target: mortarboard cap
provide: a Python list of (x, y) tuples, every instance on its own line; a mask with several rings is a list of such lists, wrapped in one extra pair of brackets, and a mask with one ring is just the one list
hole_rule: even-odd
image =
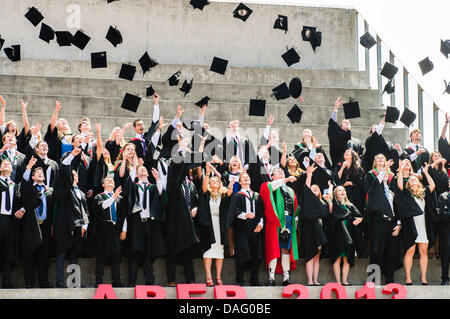
[(209, 5), (209, 1), (207, 0), (191, 0), (190, 3), (193, 7), (194, 9), (198, 9), (203, 10), (204, 6)]
[(348, 119), (357, 118), (361, 117), (360, 113), (359, 102), (355, 101), (351, 101), (348, 103), (343, 104), (344, 109), (345, 119)]
[(107, 3), (111, 3), (115, 1), (119, 1), (117, 0), (107, 0)]
[(214, 57), (212, 63), (210, 67), (210, 71), (212, 71), (224, 75), (227, 67), (228, 62), (227, 60), (216, 57)]
[(416, 114), (407, 108), (405, 107), (404, 111), (400, 119), (400, 121), (408, 127), (414, 122), (416, 118)]
[(168, 81), (170, 86), (174, 86), (178, 85), (180, 76), (181, 75), (181, 71), (178, 71), (172, 75), (166, 82)]
[(301, 78), (295, 77), (290, 81), (289, 88), (290, 93), (291, 97), (296, 98), (300, 97), (300, 96), (302, 92), (302, 83), (300, 79)]
[(434, 65), (432, 61), (428, 57), (423, 60), (419, 62), (420, 70), (421, 68), (422, 75), (425, 75), (430, 72), (434, 69)]
[(91, 68), (106, 68), (107, 66), (107, 58), (106, 51), (101, 51), (103, 52), (99, 52), (91, 53)]
[(395, 85), (392, 85), (392, 80), (388, 81), (388, 82), (384, 88), (383, 93), (386, 92), (389, 94), (391, 94), (395, 92)]
[(360, 40), (360, 44), (364, 47), (368, 49), (372, 48), (377, 42), (373, 36), (368, 32), (361, 36)]
[[(442, 94), (448, 93), (446, 94), (450, 94), (450, 81), (448, 84), (444, 79), (445, 87), (446, 87), (444, 93)], [(0, 47), (1, 49), (1, 44)]]
[(200, 107), (203, 107), (203, 105), (208, 105), (208, 103), (210, 99), (210, 97), (206, 96), (199, 101), (194, 104), (198, 106)]
[(448, 59), (448, 55), (450, 54), (450, 40), (441, 40), (441, 45), (440, 50), (443, 55)]
[(0, 50), (1, 50), (5, 41), (5, 40), (0, 37)]
[(202, 127), (201, 125), (201, 121), (197, 118), (194, 118), (190, 117), (182, 120), (183, 127), (190, 131), (201, 131)]
[(254, 11), (252, 10), (244, 4), (242, 3), (240, 3), (233, 13), (233, 17), (234, 17), (241, 20), (245, 22), (251, 14)]
[(139, 59), (139, 62), (143, 71), (144, 74), (152, 68), (159, 64), (158, 63), (158, 62), (150, 57), (148, 53), (149, 52), (145, 52), (143, 56)]
[(278, 15), (278, 17), (275, 22), (273, 28), (276, 29), (280, 29), (285, 31), (285, 34), (288, 30), (288, 17), (283, 15)]
[(121, 32), (116, 28), (112, 28), (114, 27), (110, 26), (106, 36), (106, 39), (115, 47), (119, 44), (121, 44), (123, 40), (122, 37)]
[(141, 99), (139, 96), (134, 95), (127, 93), (126, 93), (122, 103), (121, 108), (129, 110), (133, 112), (136, 112), (140, 103)]
[(316, 32), (316, 27), (305, 26), (304, 25), (301, 33), (303, 41), (310, 41), (310, 37), (312, 33)]
[(34, 7), (33, 7), (29, 9), (25, 15), (26, 18), (36, 27), (44, 18), (42, 14)]
[(189, 83), (186, 79), (183, 83), (182, 86), (179, 90), (185, 93), (184, 96), (185, 96), (189, 93), (192, 88), (193, 83), (193, 79), (192, 78), (190, 82)]
[(255, 99), (251, 99), (250, 101), (249, 116), (264, 116), (265, 114), (266, 104), (266, 100)]
[(398, 70), (398, 68), (394, 65), (388, 62), (386, 62), (383, 67), (380, 74), (390, 80), (397, 74)]
[(73, 35), (68, 31), (56, 31), (55, 33), (57, 41), (59, 46), (70, 46), (72, 45), (72, 41)]
[(125, 79), (131, 81), (133, 80), (136, 70), (136, 67), (130, 64), (122, 64), (121, 69), (119, 74), (119, 78)]
[(300, 61), (300, 57), (293, 47), (290, 49), (282, 55), (282, 57), (285, 62), (288, 66), (289, 67), (294, 64), (299, 62)]
[(16, 62), (20, 61), (21, 58), (20, 53), (20, 45), (14, 45), (10, 47), (4, 49), (4, 51), (6, 55), (12, 62)]
[(386, 115), (385, 120), (387, 123), (396, 123), (400, 116), (400, 110), (395, 107), (388, 106), (386, 111)]
[(296, 123), (300, 123), (302, 117), (302, 113), (303, 113), (301, 109), (296, 105), (294, 105), (290, 110), (287, 115), (289, 119), (290, 119), (293, 124)]
[(48, 43), (55, 38), (55, 34), (53, 29), (51, 27), (44, 23), (42, 23), (41, 26), (40, 35), (39, 33), (39, 38)]
[(313, 32), (310, 37), (310, 42), (314, 52), (316, 51), (316, 48), (321, 46), (322, 40), (322, 32)]
[(152, 86), (151, 83), (146, 89), (146, 96), (149, 97), (154, 95), (155, 91)]
[(273, 89), (272, 90), (275, 97), (277, 101), (280, 100), (282, 100), (290, 97), (290, 92), (286, 82), (283, 82), (282, 84)]
[(74, 35), (71, 42), (72, 42), (72, 44), (81, 50), (85, 50), (84, 49), (91, 38), (81, 31), (79, 29)]

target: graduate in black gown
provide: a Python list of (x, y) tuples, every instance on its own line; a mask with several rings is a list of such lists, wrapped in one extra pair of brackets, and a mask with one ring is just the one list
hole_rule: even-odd
[(270, 156), (269, 149), (271, 145), (270, 140), (267, 145), (261, 146), (258, 152), (257, 157), (256, 163), (249, 163), (249, 167), (247, 172), (252, 179), (252, 184), (251, 186), (253, 191), (259, 192), (262, 184), (266, 182), (271, 181), (271, 177), (272, 165), (270, 161)]
[[(360, 224), (363, 220), (362, 216), (355, 206), (348, 200), (344, 186), (339, 186), (335, 188), (333, 195), (333, 203), (329, 234), (328, 238), (330, 254), (330, 258), (333, 265), (333, 270), (336, 282), (345, 286), (351, 285), (347, 281), (350, 268), (354, 265), (355, 247), (355, 234), (354, 227)], [(343, 263), (342, 268), (341, 267), (341, 262)]]
[(111, 274), (113, 287), (123, 287), (120, 277), (121, 245), (121, 241), (125, 240), (126, 236), (126, 225), (124, 225), (127, 213), (127, 200), (121, 196), (122, 189), (119, 185), (114, 192), (115, 185), (113, 176), (108, 176), (103, 179), (102, 184), (104, 191), (94, 197), (93, 211), (95, 223), (96, 265), (95, 267), (96, 287), (103, 283), (104, 267), (106, 258), (111, 257)]
[(102, 183), (104, 178), (110, 175), (114, 175), (114, 167), (110, 151), (103, 146), (101, 135), (101, 126), (99, 123), (95, 123), (96, 130), (97, 136), (97, 143), (95, 147), (95, 151), (93, 155), (89, 170), (92, 175), (92, 185), (95, 196), (103, 191)]
[(283, 153), (280, 165), (283, 169), (286, 177), (292, 176), (296, 177), (296, 181), (294, 183), (288, 182), (286, 185), (294, 190), (295, 194), (301, 203), (301, 198), (303, 190), (303, 186), (305, 183), (307, 177), (305, 171), (301, 168), (299, 163), (295, 157), (291, 155), (286, 158), (287, 151), (287, 147), (285, 143), (283, 143)]
[(429, 174), (429, 165), (426, 163), (421, 169), (427, 180), (428, 184), (425, 188), (416, 175), (412, 175), (405, 184), (403, 180), (402, 167), (399, 168), (397, 183), (398, 181), (397, 202), (398, 212), (402, 225), (402, 239), (404, 248), (406, 252), (404, 256), (405, 282), (408, 285), (412, 285), (411, 274), (413, 259), (417, 243), (420, 257), (419, 263), (421, 274), (421, 281), (423, 285), (427, 284), (426, 274), (428, 263), (428, 248), (434, 246), (434, 231), (432, 223), (432, 219), (436, 211), (437, 200), (435, 190), (435, 185), (433, 180)]
[[(82, 238), (85, 236), (89, 222), (87, 211), (86, 195), (78, 188), (78, 174), (68, 165), (61, 165), (54, 191), (54, 199), (57, 203), (53, 221), (54, 233), (54, 237), (56, 245), (56, 288), (66, 288), (64, 281), (64, 261), (67, 254), (70, 264), (78, 264), (78, 257), (80, 256), (82, 248)], [(81, 152), (81, 148), (75, 151)]]
[(60, 163), (61, 156), (65, 153), (73, 149), (72, 140), (73, 134), (72, 134), (68, 123), (66, 119), (60, 118), (58, 120), (58, 115), (62, 107), (59, 101), (55, 101), (55, 107), (54, 112), (52, 116), (45, 135), (44, 136), (44, 140), (48, 143), (49, 149), (48, 157), (58, 163)]
[(267, 125), (260, 139), (260, 147), (265, 146), (270, 143), (268, 149), (270, 156), (270, 161), (271, 165), (275, 166), (279, 165), (282, 157), (283, 150), (279, 148), (279, 138), (278, 134), (276, 130), (272, 130), (272, 126), (275, 119), (273, 115), (270, 115), (268, 120)]
[(318, 143), (316, 138), (310, 129), (305, 129), (302, 134), (302, 142), (295, 145), (294, 150), (292, 154), (297, 160), (301, 166), (302, 169), (306, 169), (304, 162), (305, 157), (309, 157), (313, 161), (317, 153), (322, 153), (325, 160), (325, 164), (326, 168), (331, 170), (332, 166), (322, 146)]
[(127, 234), (130, 253), (129, 263), (128, 286), (134, 287), (137, 280), (137, 272), (139, 261), (143, 259), (144, 276), (146, 285), (153, 285), (155, 280), (153, 270), (153, 262), (160, 257), (166, 256), (167, 252), (165, 243), (162, 232), (162, 224), (165, 220), (165, 210), (164, 191), (160, 177), (156, 169), (152, 168), (152, 174), (156, 184), (149, 183), (149, 174), (145, 166), (139, 166), (137, 170), (137, 181), (133, 181), (130, 177), (128, 180), (128, 196)]
[(36, 145), (34, 149), (28, 146), (28, 159), (35, 159), (34, 165), (29, 169), (31, 170), (26, 169), (23, 176), (25, 180), (29, 180), (30, 173), (37, 167), (41, 167), (44, 172), (44, 184), (50, 187), (54, 187), (54, 186), (59, 169), (59, 165), (54, 160), (50, 159), (47, 155), (49, 150), (47, 142), (41, 139)]
[(236, 268), (236, 285), (244, 286), (244, 271), (250, 268), (250, 286), (260, 286), (258, 278), (259, 274), (259, 265), (263, 258), (263, 253), (262, 230), (264, 226), (264, 210), (263, 203), (258, 193), (252, 191), (250, 176), (246, 173), (241, 173), (239, 181), (241, 189), (238, 193), (232, 195), (228, 212), (227, 227), (233, 225), (234, 233), (235, 256)]
[[(165, 232), (167, 236), (166, 240), (167, 246), (167, 276), (169, 287), (175, 286), (176, 268), (178, 258), (184, 266), (185, 279), (186, 283), (191, 283), (195, 282), (195, 274), (193, 264), (193, 256), (195, 247), (199, 242), (194, 222), (197, 214), (198, 206), (198, 192), (193, 184), (188, 178), (189, 170), (201, 165), (202, 161), (193, 163), (191, 159), (199, 157), (186, 151), (187, 147), (187, 141), (178, 136), (178, 143), (179, 149), (172, 158), (168, 169), (167, 192), (168, 199), (166, 211), (166, 225)], [(203, 138), (199, 153), (203, 153), (204, 142)]]
[(440, 221), (439, 236), (441, 243), (439, 247), (439, 251), (441, 262), (441, 267), (442, 273), (441, 278), (442, 280), (441, 285), (448, 285), (449, 281), (449, 274), (450, 252), (450, 192), (448, 191), (439, 196), (438, 201), (437, 219)]
[(16, 183), (20, 183), (22, 179), (26, 164), (27, 164), (25, 155), (17, 150), (17, 141), (16, 136), (9, 132), (4, 134), (2, 138), (3, 146), (0, 150), (0, 156), (2, 160), (7, 158), (11, 162), (12, 170), (10, 178)]
[[(32, 288), (34, 284), (36, 265), (38, 272), (38, 280), (40, 288), (50, 288), (48, 277), (48, 262), (50, 251), (51, 228), (53, 216), (53, 188), (46, 186), (44, 170), (38, 166), (31, 172), (31, 181), (23, 180), (21, 183), (21, 193), (23, 204), (27, 212), (23, 217), (22, 236), (23, 253), (25, 266), (25, 280), (26, 288)], [(33, 166), (36, 160), (31, 160), (28, 167)]]
[(305, 257), (307, 278), (309, 286), (320, 286), (318, 279), (320, 261), (320, 257), (323, 245), (327, 243), (328, 239), (324, 227), (324, 223), (332, 211), (332, 199), (333, 185), (330, 183), (329, 193), (323, 196), (319, 188), (316, 184), (311, 185), (313, 171), (318, 168), (313, 164), (307, 168), (306, 175), (306, 182), (302, 190), (303, 191), (300, 203), (301, 218), (300, 221), (300, 239), (299, 252)]
[(225, 163), (230, 163), (230, 159), (234, 156), (238, 156), (244, 168), (250, 163), (254, 163), (256, 160), (256, 154), (252, 142), (247, 138), (242, 137), (240, 134), (240, 124), (239, 120), (234, 120), (229, 123), (228, 131), (226, 136), (222, 139), (223, 155), (223, 159)]
[(127, 181), (130, 176), (133, 181), (136, 177), (136, 170), (140, 163), (143, 164), (143, 160), (138, 158), (135, 149), (135, 145), (131, 143), (125, 143), (123, 150), (119, 155), (116, 161), (114, 169), (114, 181), (116, 186), (122, 186), (124, 193), (128, 193), (127, 186)]
[(410, 160), (415, 173), (420, 173), (423, 165), (429, 161), (430, 155), (429, 151), (422, 145), (422, 133), (420, 129), (415, 129), (410, 132), (410, 143), (403, 149), (406, 154), (406, 158)]
[(441, 133), (440, 137), (438, 141), (438, 150), (447, 161), (446, 164), (446, 169), (448, 173), (450, 166), (450, 145), (447, 138), (447, 133), (448, 135), (447, 129), (449, 128), (448, 124), (450, 119), (450, 114), (446, 113), (446, 120), (442, 130)]
[(389, 165), (385, 168), (379, 170), (376, 177), (368, 187), (368, 209), (371, 215), (370, 234), (371, 239), (370, 252), (370, 263), (379, 265), (384, 276), (386, 284), (394, 283), (394, 272), (402, 267), (402, 260), (401, 260), (399, 235), (401, 228), (401, 223), (399, 218), (395, 212), (394, 205), (394, 201), (395, 193), (389, 188), (388, 181), (390, 176)]
[(332, 162), (333, 169), (342, 159), (344, 152), (349, 148), (353, 149), (359, 156), (362, 156), (364, 152), (364, 147), (360, 141), (352, 136), (351, 131), (351, 122), (347, 119), (343, 119), (340, 126), (337, 122), (337, 112), (339, 108), (342, 104), (342, 98), (339, 97), (335, 104), (334, 109), (328, 124), (328, 136), (330, 148), (330, 154)]

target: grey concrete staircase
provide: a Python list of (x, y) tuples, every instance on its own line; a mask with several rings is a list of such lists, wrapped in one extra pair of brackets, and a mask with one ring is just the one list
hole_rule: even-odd
[[(242, 132), (256, 143), (265, 126), (269, 113), (277, 117), (273, 128), (279, 130), (279, 136), (287, 142), (290, 150), (296, 142), (300, 141), (302, 129), (311, 128), (321, 144), (328, 148), (327, 123), (337, 96), (342, 96), (345, 102), (351, 98), (360, 102), (362, 118), (352, 120), (353, 136), (363, 141), (367, 137), (371, 125), (378, 123), (383, 112), (378, 91), (369, 89), (365, 72), (341, 70), (303, 70), (268, 68), (229, 67), (224, 76), (211, 72), (207, 66), (178, 65), (159, 65), (144, 76), (140, 73), (139, 66), (133, 82), (117, 78), (121, 63), (110, 63), (107, 69), (91, 70), (89, 62), (52, 60), (25, 60), (14, 67), (4, 59), (0, 59), (0, 91), (7, 101), (7, 118), (21, 122), (20, 98), (29, 101), (27, 113), (31, 123), (38, 121), (46, 126), (53, 112), (55, 100), (59, 100), (63, 107), (60, 116), (66, 118), (74, 132), (80, 118), (87, 116), (94, 122), (101, 122), (103, 136), (108, 136), (112, 128), (141, 117), (149, 126), (153, 108), (151, 99), (141, 101), (137, 114), (120, 108), (123, 97), (127, 92), (145, 97), (145, 88), (151, 83), (160, 96), (161, 115), (166, 119), (171, 120), (175, 114), (177, 105), (181, 104), (185, 109), (184, 118), (197, 117), (199, 108), (193, 104), (206, 95), (212, 98), (206, 112), (206, 120), (214, 130), (217, 137), (223, 137), (228, 123), (234, 119), (240, 119)], [(295, 76), (302, 78), (303, 88), (302, 95), (304, 102), (290, 98), (278, 102), (271, 96), (273, 88), (284, 82), (288, 83)], [(266, 117), (248, 117), (249, 100), (257, 97), (267, 99)], [(389, 141), (404, 144), (405, 128), (393, 128), (388, 125), (383, 133)], [(286, 115), (293, 104), (298, 104), (304, 112), (301, 124), (292, 124)], [(193, 90), (185, 97), (178, 89), (184, 80), (194, 78)], [(177, 70), (182, 70), (181, 80), (178, 86), (170, 87), (165, 81)], [(343, 110), (337, 118), (343, 118)], [(133, 133), (130, 129), (128, 136)]]

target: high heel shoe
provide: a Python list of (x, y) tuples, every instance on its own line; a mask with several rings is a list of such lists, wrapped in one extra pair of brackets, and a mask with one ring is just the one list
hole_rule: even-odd
[(216, 278), (217, 285), (223, 285), (223, 283), (221, 279), (222, 278)]
[(212, 278), (208, 278), (206, 281), (206, 286), (208, 287), (212, 287), (214, 286), (214, 282), (213, 282)]

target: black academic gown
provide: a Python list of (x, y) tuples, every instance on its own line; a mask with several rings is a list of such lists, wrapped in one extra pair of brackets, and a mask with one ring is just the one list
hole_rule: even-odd
[[(199, 201), (197, 221), (200, 242), (203, 252), (205, 252), (210, 249), (212, 244), (216, 243), (214, 232), (212, 219), (211, 214), (210, 205), (211, 195), (209, 191), (206, 191), (206, 193), (200, 192), (199, 195)], [(225, 194), (221, 199), (219, 209), (220, 231), (221, 245), (229, 246), (227, 228), (226, 222), (228, 210), (229, 199)]]
[(329, 235), (328, 239), (330, 256), (331, 262), (334, 263), (343, 252), (348, 259), (350, 266), (354, 266), (355, 246), (355, 231), (353, 223), (354, 219), (362, 216), (355, 206), (351, 204), (345, 207), (339, 205), (334, 199), (332, 213), (329, 226)]
[[(293, 153), (294, 157), (296, 158), (302, 169), (306, 169), (303, 164), (305, 157), (309, 157), (309, 156), (311, 152), (303, 143), (299, 143), (295, 145)], [(322, 146), (320, 146), (316, 148), (316, 153), (322, 153), (325, 159), (325, 164), (326, 168), (331, 170), (332, 166), (327, 156), (325, 151), (323, 150)], [(313, 161), (315, 160), (313, 159), (309, 159)]]
[(44, 254), (49, 255), (49, 248), (50, 236), (53, 214), (53, 188), (46, 188), (45, 193), (47, 209), (47, 216), (41, 227), (38, 223), (38, 219), (35, 210), (40, 206), (42, 199), (41, 195), (37, 189), (33, 186), (33, 182), (28, 182), (23, 180), (20, 187), (20, 191), (23, 205), (26, 210), (26, 212), (22, 218), (21, 240), (22, 246), (22, 252), (24, 257), (29, 257), (33, 255), (36, 250), (42, 245), (44, 245)]
[(330, 149), (330, 154), (332, 162), (333, 169), (338, 163), (342, 161), (344, 153), (348, 149), (353, 149), (361, 158), (364, 152), (364, 147), (361, 142), (357, 139), (351, 137), (351, 131), (346, 131), (341, 128), (337, 122), (330, 118), (328, 126), (328, 134)]
[(362, 158), (362, 165), (363, 169), (367, 172), (371, 170), (375, 156), (379, 154), (383, 154), (386, 158), (388, 160), (392, 159), (394, 163), (390, 170), (397, 171), (399, 158), (402, 159), (406, 158), (406, 154), (404, 151), (400, 156), (393, 145), (393, 144), (389, 142), (384, 139), (383, 135), (379, 135), (376, 131), (366, 139), (364, 156)]
[(413, 162), (410, 158), (411, 155), (417, 151), (413, 149), (409, 146), (405, 148), (404, 149), (404, 153), (406, 153), (406, 158), (410, 160), (414, 171), (416, 173), (420, 170), (425, 163), (428, 163), (430, 156), (429, 152), (425, 148), (425, 153), (423, 153), (417, 156), (417, 157)]
[(12, 157), (13, 158), (8, 157), (7, 151), (1, 155), (1, 160), (8, 159), (11, 161), (12, 167), (11, 180), (12, 180), (16, 183), (20, 183), (20, 180), (21, 181), (26, 168), (27, 163), (25, 154), (22, 153), (16, 150)]
[(251, 179), (251, 189), (254, 191), (259, 193), (262, 184), (266, 182), (272, 181), (270, 173), (271, 172), (267, 169), (271, 166), (265, 166), (258, 156), (257, 159), (256, 163), (250, 163), (247, 172), (249, 175)]
[(103, 209), (102, 205), (109, 197), (106, 193), (97, 194), (94, 199), (93, 209), (95, 224), (95, 229), (96, 257), (102, 260), (113, 254), (115, 255), (119, 255), (121, 250), (121, 244), (119, 239), (127, 213), (127, 205), (126, 200), (121, 195), (115, 200), (117, 219), (114, 225), (111, 219), (111, 208)]
[(359, 169), (355, 171), (351, 171), (344, 167), (341, 178), (340, 179), (338, 173), (342, 166), (342, 163), (339, 163), (336, 167), (332, 175), (334, 183), (338, 186), (344, 185), (348, 181), (352, 182), (353, 186), (347, 186), (345, 187), (349, 201), (357, 207), (360, 212), (363, 212), (364, 208), (365, 193), (364, 192), (364, 183), (365, 175), (362, 169)]
[[(244, 159), (242, 163), (243, 166), (250, 163), (255, 163), (257, 155), (256, 154), (253, 145), (249, 139), (240, 138), (240, 143), (242, 147), (243, 153), (243, 157)], [(225, 136), (222, 141), (223, 151), (224, 156), (223, 161), (228, 164), (230, 159), (232, 156), (238, 155), (238, 147), (233, 138), (227, 144), (227, 139)]]
[(73, 192), (73, 177), (71, 167), (66, 165), (61, 165), (54, 191), (54, 199), (56, 203), (55, 215), (53, 220), (54, 224), (54, 236), (56, 244), (56, 251), (57, 255), (65, 253), (72, 245), (74, 240), (73, 233), (76, 226), (74, 222), (78, 219), (83, 219), (85, 224), (88, 223), (87, 214), (87, 207), (85, 194), (81, 191), (81, 200), (78, 199)]
[(246, 207), (246, 198), (249, 195), (245, 195), (240, 192), (231, 196), (227, 220), (227, 228), (234, 227), (235, 249), (236, 264), (244, 265), (251, 260), (256, 260), (260, 262), (263, 258), (263, 229), (258, 233), (253, 232), (259, 223), (264, 214), (264, 210), (262, 200), (258, 193), (253, 192), (254, 208), (255, 218), (244, 220), (236, 217), (239, 215), (247, 212)]
[[(151, 247), (152, 258), (154, 259), (165, 256), (167, 253), (166, 245), (162, 231), (162, 223), (164, 223), (166, 219), (165, 211), (165, 190), (160, 196), (157, 187), (154, 183), (148, 186), (147, 196), (149, 196), (150, 208), (150, 226), (151, 238), (149, 243)], [(140, 205), (139, 189), (139, 184), (134, 182), (129, 178), (127, 182), (129, 186), (126, 188), (130, 191), (127, 195), (128, 199), (127, 226), (128, 224), (128, 239), (130, 251), (134, 251), (142, 253), (144, 252), (144, 238), (140, 213), (143, 209)]]
[(305, 258), (307, 262), (316, 256), (319, 252), (318, 248), (328, 242), (324, 227), (324, 222), (329, 215), (329, 207), (327, 203), (321, 200), (313, 194), (309, 187), (308, 188), (305, 184), (302, 189), (302, 199), (300, 202), (300, 238), (299, 253)]
[(450, 145), (445, 137), (440, 137), (438, 143), (438, 150), (441, 154), (447, 161), (446, 163), (446, 167), (447, 171), (449, 170), (450, 166)]
[[(180, 163), (181, 158), (172, 158), (168, 171), (167, 190), (166, 222), (165, 229), (167, 237), (166, 239), (168, 254), (175, 255), (199, 243), (199, 240), (196, 232), (194, 219), (192, 218), (185, 199), (182, 184), (190, 169), (201, 165), (201, 163), (189, 163), (189, 159), (191, 158), (191, 154), (187, 153), (183, 155), (183, 159)], [(190, 183), (190, 208), (198, 207), (198, 198), (197, 191), (193, 183)]]
[[(80, 154), (74, 157), (70, 165), (72, 169), (76, 171), (78, 175), (78, 185), (79, 189), (86, 193), (92, 189), (93, 181), (92, 171), (89, 170), (89, 166), (92, 160), (91, 158), (82, 152)], [(67, 152), (61, 156), (61, 162), (63, 162), (72, 152)]]
[(107, 140), (105, 143), (105, 148), (109, 151), (111, 160), (112, 164), (113, 163), (115, 162), (119, 154), (121, 149), (120, 145), (117, 145), (115, 140)]

